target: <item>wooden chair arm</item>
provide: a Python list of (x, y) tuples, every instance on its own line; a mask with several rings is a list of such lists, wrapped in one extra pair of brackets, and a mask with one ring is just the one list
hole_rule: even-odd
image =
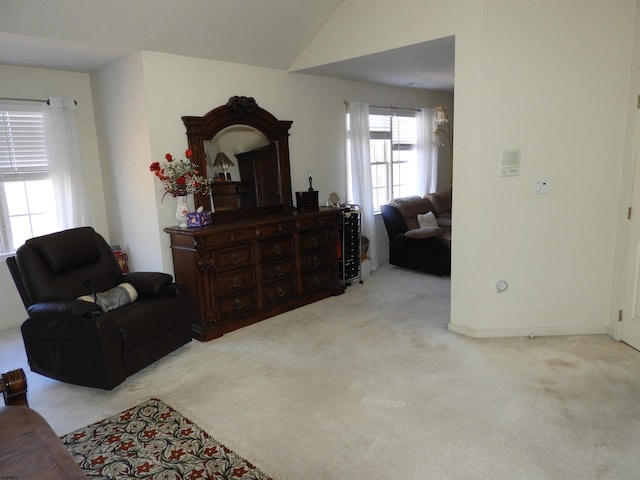
[(27, 381), (23, 369), (19, 368), (2, 374), (0, 376), (0, 391), (3, 394), (5, 405), (23, 405), (28, 406), (27, 395), (26, 397), (27, 387)]

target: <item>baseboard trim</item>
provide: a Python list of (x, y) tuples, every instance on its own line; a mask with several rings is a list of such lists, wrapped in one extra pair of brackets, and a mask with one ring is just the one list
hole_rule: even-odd
[(453, 332), (473, 338), (515, 337), (561, 336), (578, 335), (610, 335), (610, 330), (606, 325), (600, 326), (553, 327), (518, 328), (498, 329), (473, 329), (460, 325), (449, 323), (448, 329)]

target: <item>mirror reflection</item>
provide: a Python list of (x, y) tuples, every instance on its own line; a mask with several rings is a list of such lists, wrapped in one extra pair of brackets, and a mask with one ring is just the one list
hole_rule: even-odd
[(291, 213), (293, 208), (288, 139), (292, 121), (280, 120), (259, 106), (252, 97), (234, 96), (227, 103), (212, 110), (203, 116), (183, 116), (189, 147), (193, 153), (191, 161), (197, 166), (200, 173), (212, 183), (212, 195), (194, 194), (194, 202), (207, 210), (211, 210), (214, 223), (235, 222), (261, 215)]
[(212, 184), (212, 203), (215, 211), (239, 208), (265, 206), (279, 203), (280, 199), (272, 201), (267, 201), (261, 197), (257, 190), (255, 171), (245, 159), (266, 147), (271, 143), (263, 133), (252, 127), (244, 125), (233, 125), (222, 130), (211, 139), (205, 142), (205, 149), (208, 177)]

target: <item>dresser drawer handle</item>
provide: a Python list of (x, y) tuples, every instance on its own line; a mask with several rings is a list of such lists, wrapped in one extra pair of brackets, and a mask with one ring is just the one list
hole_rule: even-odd
[(238, 310), (242, 310), (244, 308), (244, 304), (242, 303), (240, 299), (236, 299), (235, 302), (235, 309)]
[(210, 269), (214, 266), (214, 262), (208, 257), (202, 257), (197, 260), (197, 267), (201, 270), (205, 270)]
[(278, 244), (277, 246), (276, 244), (275, 250), (275, 254), (280, 255), (282, 252), (281, 246)]
[(239, 257), (235, 254), (232, 254), (231, 259), (231, 260), (233, 264), (238, 264), (240, 261)]
[(285, 291), (282, 287), (278, 287), (278, 289), (277, 296), (281, 298), (282, 297), (284, 297), (286, 292)]
[(315, 286), (319, 286), (321, 284), (321, 280), (318, 276), (314, 277), (314, 284)]
[(242, 280), (238, 277), (237, 276), (233, 278), (233, 282), (232, 284), (234, 288), (237, 288), (241, 286), (242, 284)]
[(315, 256), (313, 258), (313, 265), (315, 266), (319, 266), (320, 264), (321, 263), (319, 258)]
[(312, 236), (312, 242), (313, 246), (317, 246), (319, 243), (319, 242), (318, 238), (314, 236), (313, 238)]
[(276, 276), (280, 277), (281, 276), (285, 273), (284, 272), (280, 266), (277, 266), (276, 269), (275, 274), (276, 272)]

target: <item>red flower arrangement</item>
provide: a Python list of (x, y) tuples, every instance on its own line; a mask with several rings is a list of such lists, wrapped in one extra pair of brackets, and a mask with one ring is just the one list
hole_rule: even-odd
[(163, 184), (165, 195), (169, 194), (175, 197), (195, 193), (208, 194), (210, 190), (209, 182), (204, 177), (200, 176), (196, 167), (191, 161), (193, 154), (189, 148), (185, 153), (186, 160), (181, 159), (177, 160), (169, 153), (165, 154), (166, 165), (164, 166), (159, 162), (152, 162), (149, 168), (159, 179)]

